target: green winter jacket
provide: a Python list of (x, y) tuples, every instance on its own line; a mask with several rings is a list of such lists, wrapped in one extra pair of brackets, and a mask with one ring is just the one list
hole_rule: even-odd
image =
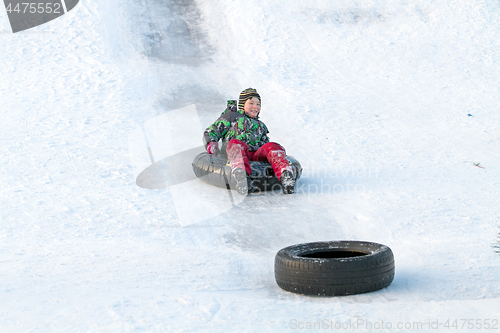
[(212, 141), (218, 142), (221, 139), (223, 144), (222, 151), (225, 154), (225, 149), (228, 142), (233, 139), (237, 139), (246, 143), (250, 151), (255, 151), (270, 141), (267, 135), (269, 132), (265, 124), (257, 118), (251, 118), (242, 110), (237, 110), (237, 102), (234, 100), (229, 100), (226, 109), (214, 123), (205, 130), (203, 139), (205, 147)]

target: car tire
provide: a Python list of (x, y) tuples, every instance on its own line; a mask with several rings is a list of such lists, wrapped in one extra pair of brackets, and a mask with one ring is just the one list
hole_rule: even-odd
[(300, 244), (287, 247), (277, 253), (275, 259), (275, 278), (278, 286), (287, 291), (305, 295), (337, 296), (344, 295), (350, 295), (371, 292), (390, 286), (394, 278), (395, 270), (394, 256), (390, 248), (384, 245), (370, 242), (354, 241), (331, 241)]

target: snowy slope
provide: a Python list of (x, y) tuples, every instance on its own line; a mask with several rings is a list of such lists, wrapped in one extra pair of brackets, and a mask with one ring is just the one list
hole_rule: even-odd
[[(498, 321), (500, 290), (499, 224), (500, 184), (499, 87), (500, 7), (496, 1), (315, 1), (234, 1), (85, 0), (63, 17), (22, 33), (11, 34), (5, 10), (0, 9), (0, 254), (0, 327), (2, 332), (107, 331), (182, 332), (284, 332), (304, 328), (356, 322), (358, 331), (413, 331), (404, 325), (422, 322), (422, 332), (437, 321), (442, 332), (447, 319), (458, 320), (460, 331), (478, 331), (478, 326), (462, 329), (463, 319)], [(226, 99), (234, 99), (246, 87), (256, 87), (263, 99), (261, 118), (269, 127), (271, 139), (282, 144), (305, 168), (293, 197), (275, 193), (247, 197), (207, 219), (186, 220), (182, 206), (199, 213), (222, 202), (217, 188), (201, 184), (202, 198), (179, 192), (167, 184), (163, 190), (138, 187), (135, 180), (144, 167), (167, 156), (173, 137), (150, 129), (184, 109), (197, 114), (183, 133), (210, 125), (224, 108)], [(345, 297), (306, 297), (284, 292), (274, 283), (273, 256), (282, 247), (303, 242), (348, 239), (374, 241), (390, 246), (396, 257), (396, 278), (390, 287), (374, 293)]]

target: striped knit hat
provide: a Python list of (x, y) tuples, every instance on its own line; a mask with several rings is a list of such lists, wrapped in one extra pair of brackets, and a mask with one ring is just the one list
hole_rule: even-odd
[(261, 98), (259, 94), (257, 93), (256, 89), (251, 88), (247, 88), (241, 92), (239, 96), (238, 107), (239, 110), (244, 110), (244, 105), (247, 100), (253, 97), (257, 97), (260, 101), (261, 99)]

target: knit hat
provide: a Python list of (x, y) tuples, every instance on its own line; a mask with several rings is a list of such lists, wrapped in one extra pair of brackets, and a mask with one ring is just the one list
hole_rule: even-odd
[(241, 92), (239, 96), (238, 107), (239, 110), (244, 110), (244, 105), (247, 100), (252, 98), (253, 97), (257, 97), (260, 101), (261, 99), (261, 98), (259, 94), (257, 93), (256, 89), (251, 88), (247, 88)]

